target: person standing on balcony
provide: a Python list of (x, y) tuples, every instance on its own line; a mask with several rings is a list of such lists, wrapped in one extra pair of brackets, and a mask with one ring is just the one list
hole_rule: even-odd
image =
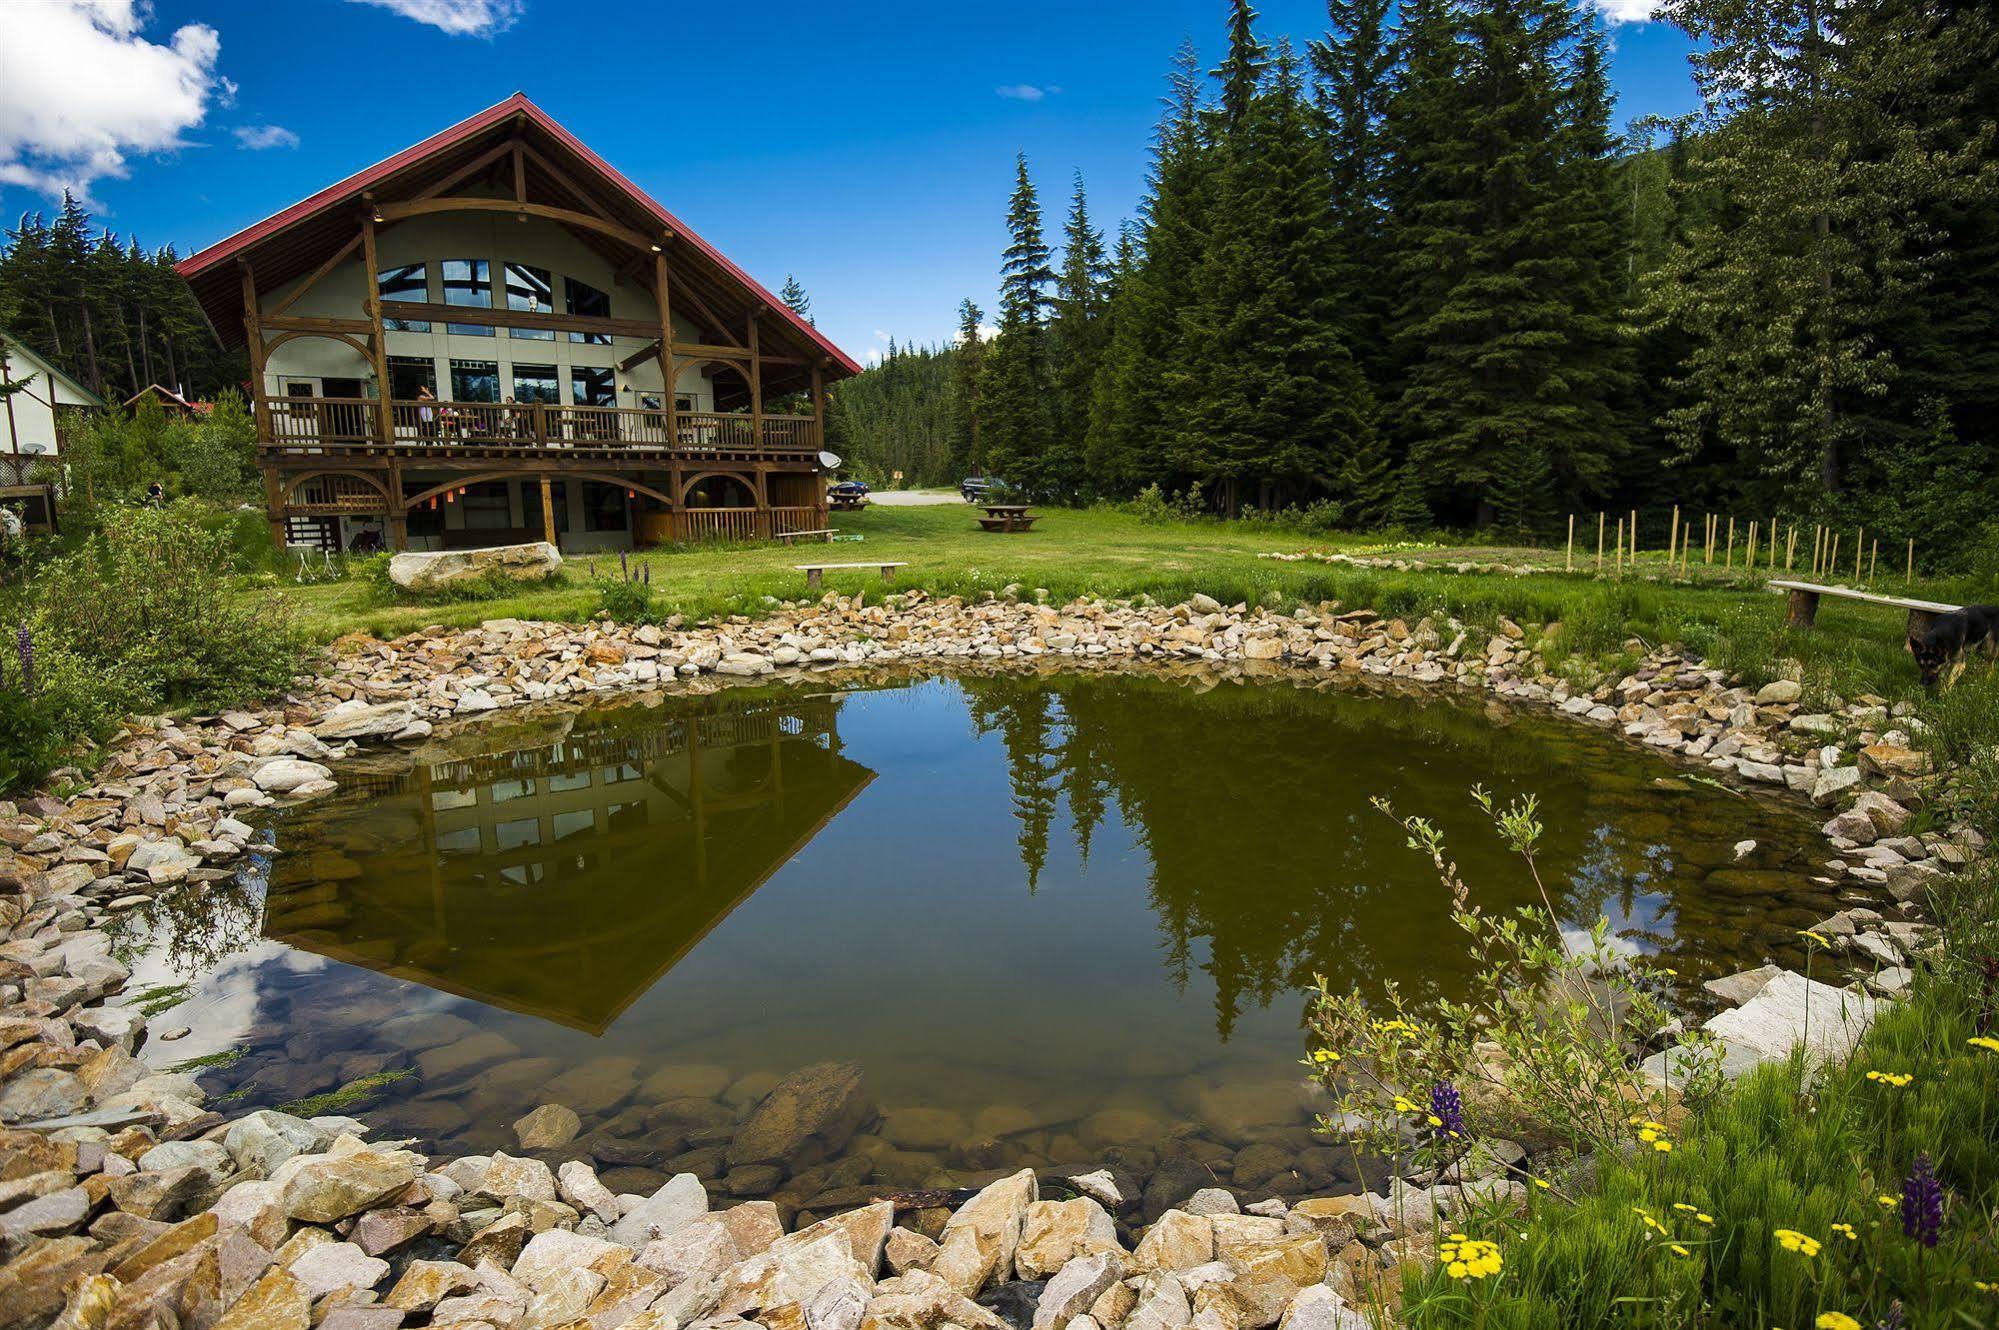
[(437, 434), (435, 398), (427, 384), (419, 387), (417, 398), (419, 427), (420, 433), (424, 438), (435, 438)]

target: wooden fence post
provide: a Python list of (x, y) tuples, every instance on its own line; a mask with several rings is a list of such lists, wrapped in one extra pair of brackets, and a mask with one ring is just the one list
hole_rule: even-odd
[(1675, 561), (1679, 531), (1679, 505), (1675, 504), (1672, 510), (1672, 518), (1669, 530), (1668, 566), (1669, 572)]
[(1790, 572), (1793, 568), (1798, 529), (1795, 520), (1789, 529), (1786, 548), (1785, 563), (1785, 572)]
[(1862, 567), (1862, 557), (1864, 550), (1865, 531), (1863, 526), (1857, 531), (1854, 555), (1855, 559), (1855, 571), (1854, 576), (1856, 581), (1860, 580)]
[(1635, 573), (1635, 566), (1638, 547), (1637, 534), (1636, 509), (1630, 509), (1629, 533), (1631, 557)]
[(1837, 576), (1837, 566), (1840, 535), (1837, 531), (1831, 532), (1825, 568), (1826, 576), (1830, 578)]
[(1616, 535), (1616, 554), (1615, 571), (1617, 576), (1621, 578), (1623, 571), (1623, 562), (1625, 547), (1625, 519), (1619, 518)]
[(1751, 520), (1747, 532), (1745, 550), (1745, 570), (1753, 573), (1754, 569), (1758, 525), (1755, 520)]
[(1600, 509), (1599, 516), (1599, 527), (1596, 556), (1596, 572), (1600, 575), (1603, 568), (1605, 537), (1605, 514)]
[(1871, 584), (1875, 581), (1878, 564), (1878, 548), (1879, 542), (1877, 536), (1871, 545), (1869, 555), (1867, 581)]
[(1906, 580), (1908, 584), (1913, 584), (1914, 541), (1911, 537), (1908, 542), (1907, 569)]
[(1568, 524), (1567, 545), (1565, 559), (1565, 571), (1573, 571), (1573, 554), (1575, 517), (1572, 512), (1568, 517)]
[(1733, 549), (1733, 544), (1735, 536), (1735, 518), (1731, 515), (1728, 521), (1726, 540), (1725, 570), (1732, 571)]

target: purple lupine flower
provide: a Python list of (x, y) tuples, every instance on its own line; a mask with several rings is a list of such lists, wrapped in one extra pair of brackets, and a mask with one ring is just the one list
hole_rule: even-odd
[(1902, 1225), (1905, 1235), (1919, 1242), (1926, 1248), (1934, 1248), (1939, 1242), (1942, 1222), (1944, 1193), (1928, 1154), (1919, 1154), (1903, 1186), (1901, 1206)]
[(32, 697), (34, 693), (34, 650), (32, 634), (24, 622), (19, 628), (17, 636), (17, 649), (23, 695)]
[(1898, 1300), (1892, 1302), (1885, 1316), (1879, 1319), (1876, 1324), (1876, 1330), (1906, 1330), (1907, 1324), (1902, 1303)]
[(649, 587), (650, 581), (650, 564), (642, 566), (643, 581), (645, 585)]
[(1464, 1123), (1460, 1093), (1451, 1082), (1438, 1082), (1432, 1089), (1430, 1096), (1430, 1114), (1437, 1132), (1441, 1135), (1454, 1138), (1464, 1135)]
[(626, 552), (621, 550), (619, 555), (620, 561), (621, 574), (626, 580), (630, 580), (631, 575)]

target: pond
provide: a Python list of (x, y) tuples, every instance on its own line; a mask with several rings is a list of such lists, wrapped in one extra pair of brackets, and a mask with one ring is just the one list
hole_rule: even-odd
[[(1699, 980), (1773, 959), (1801, 963), (1795, 931), (1847, 903), (1814, 867), (1826, 854), (1806, 809), (1725, 789), (1593, 729), (1470, 695), (1402, 695), (1349, 680), (1248, 682), (1194, 671), (1180, 678), (1077, 673), (830, 678), (489, 718), (446, 743), (350, 764), (337, 797), (278, 818), (268, 874), (176, 894), (134, 917), (135, 985), (188, 983), (188, 997), (154, 1026), (189, 1025), (188, 1037), (147, 1050), (157, 1065), (187, 1059), (230, 1107), (366, 1108), (381, 1129), (446, 1153), (520, 1149), (513, 1123), (545, 1102), (575, 1110), (581, 1134), (548, 1157), (594, 1157), (613, 1190), (648, 1191), (672, 1171), (697, 1171), (725, 1193), (827, 1208), (887, 1187), (963, 1186), (1016, 1167), (1112, 1164), (1159, 1192), (1225, 1181), (1269, 1195), (1340, 1189), (1352, 1166), (1309, 1130), (1313, 1103), (1301, 1088), (1305, 994), (1315, 980), (1454, 994), (1470, 968), (1433, 869), (1372, 799), (1438, 822), (1477, 902), (1498, 910), (1538, 901), (1523, 864), (1499, 845), (1468, 791), (1538, 795), (1547, 832), (1542, 870), (1569, 926), (1608, 916), (1621, 948), (1657, 957), (1694, 1001)], [(754, 1106), (788, 1077), (784, 1122)]]

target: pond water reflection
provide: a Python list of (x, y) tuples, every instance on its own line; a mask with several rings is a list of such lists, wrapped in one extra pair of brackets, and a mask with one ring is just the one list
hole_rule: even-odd
[[(1297, 1191), (1336, 1183), (1341, 1165), (1311, 1134), (1299, 1074), (1301, 997), (1317, 973), (1338, 985), (1396, 980), (1414, 994), (1457, 991), (1467, 973), (1435, 875), (1371, 798), (1439, 822), (1477, 899), (1491, 909), (1537, 900), (1521, 863), (1501, 850), (1467, 797), (1470, 786), (1539, 795), (1548, 832), (1543, 869), (1569, 924), (1607, 914), (1623, 944), (1697, 979), (1793, 953), (1793, 931), (1842, 903), (1812, 872), (1816, 838), (1801, 811), (1706, 785), (1596, 732), (1477, 698), (1395, 696), (1330, 679), (1308, 685), (1070, 673), (803, 683), (489, 721), (447, 746), (372, 758), (343, 773), (340, 796), (283, 820), (257, 941), (225, 959), (175, 936), (201, 927), (187, 897), (153, 912), (149, 979), (198, 981), (181, 1014), (195, 1032), (172, 1056), (244, 1050), (207, 1083), (244, 1104), (294, 1103), (370, 1076), (375, 1120), (444, 1149), (516, 1148), (512, 1122), (544, 1101), (576, 1108), (584, 1134), (554, 1155), (592, 1155), (624, 1191), (685, 1167), (733, 1191), (805, 1204), (843, 1187), (945, 1185), (1007, 1166), (1115, 1161), (1145, 1180), (1179, 1159), (1225, 1179), (1241, 1146), (1263, 1143), (1249, 1187)], [(824, 1062), (857, 1064), (883, 1111), (778, 1160), (730, 1156), (743, 1120), (776, 1079)], [(261, 884), (206, 893), (240, 917)]]

